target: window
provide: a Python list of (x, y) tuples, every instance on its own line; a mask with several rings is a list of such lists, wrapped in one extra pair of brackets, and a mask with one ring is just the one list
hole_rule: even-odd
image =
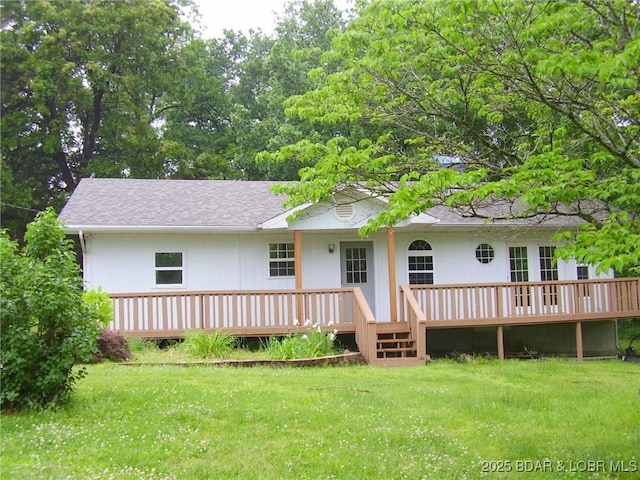
[[(589, 267), (583, 264), (579, 264), (577, 267), (577, 280), (589, 280)], [(586, 282), (581, 285), (581, 287), (579, 290), (579, 295), (586, 297), (590, 297), (590, 290), (592, 287)]]
[(479, 262), (483, 264), (487, 264), (491, 262), (494, 258), (495, 253), (493, 248), (490, 244), (482, 243), (476, 249), (476, 258)]
[(409, 284), (434, 284), (434, 271), (433, 263), (432, 248), (430, 244), (423, 240), (416, 240), (410, 244), (408, 251), (408, 266)]
[(557, 266), (554, 262), (555, 246), (540, 246), (539, 249), (540, 269), (541, 281), (558, 281), (558, 273)]
[(345, 257), (346, 263), (345, 267), (346, 277), (347, 284), (363, 284), (368, 282), (367, 267), (367, 251), (366, 247), (347, 247), (345, 250)]
[[(558, 273), (557, 266), (554, 261), (555, 246), (540, 246), (539, 249), (540, 275), (542, 281), (558, 281)], [(557, 305), (558, 303), (557, 285), (544, 285), (542, 291), (544, 305)]]
[(514, 247), (509, 247), (510, 263), (510, 277), (512, 282), (529, 282), (527, 248), (523, 246), (516, 246)]
[(273, 243), (269, 245), (269, 277), (280, 277), (295, 276), (294, 243)]
[(589, 267), (586, 265), (577, 265), (577, 279), (580, 280), (588, 280), (589, 278)]
[[(527, 247), (523, 246), (515, 246), (509, 247), (510, 269), (510, 277), (512, 282), (529, 282), (529, 277), (528, 266)], [(531, 296), (530, 288), (527, 286), (516, 286), (514, 290), (515, 300), (516, 307), (530, 306)]]
[(183, 285), (183, 254), (180, 252), (155, 252), (155, 285)]

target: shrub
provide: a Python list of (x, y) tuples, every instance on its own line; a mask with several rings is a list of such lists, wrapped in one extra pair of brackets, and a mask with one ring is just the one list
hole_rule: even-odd
[(81, 295), (90, 312), (90, 315), (101, 323), (103, 327), (107, 327), (113, 318), (113, 303), (108, 294), (99, 287), (98, 288), (86, 291)]
[(130, 360), (132, 356), (127, 339), (116, 332), (104, 329), (98, 339), (98, 352), (96, 356), (97, 361), (101, 361), (105, 359), (117, 362)]
[(217, 331), (212, 334), (207, 334), (203, 332), (188, 332), (186, 333), (183, 345), (188, 354), (198, 358), (228, 358), (232, 350), (237, 344), (237, 340), (234, 336), (222, 331)]
[(129, 346), (130, 352), (134, 353), (138, 352), (142, 352), (155, 350), (159, 350), (159, 344), (155, 341), (149, 340), (137, 337), (127, 337), (127, 342)]
[(336, 330), (329, 332), (323, 331), (319, 323), (312, 327), (308, 321), (306, 324), (308, 328), (306, 333), (286, 336), (282, 338), (270, 337), (265, 346), (270, 358), (274, 360), (285, 360), (299, 358), (312, 358), (335, 354), (336, 350), (335, 341), (337, 333)]
[(38, 214), (34, 222), (28, 225), (23, 250), (4, 231), (0, 233), (0, 251), (2, 262), (0, 273), (0, 364), (0, 409), (42, 408), (57, 405), (69, 398), (75, 382), (85, 374), (84, 369), (73, 369), (76, 363), (91, 360), (96, 350), (96, 339), (101, 329), (98, 322), (82, 298), (82, 280), (72, 243), (66, 236), (52, 209)]

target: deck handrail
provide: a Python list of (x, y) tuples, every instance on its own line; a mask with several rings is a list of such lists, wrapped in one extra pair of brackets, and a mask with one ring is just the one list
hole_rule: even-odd
[(276, 290), (170, 291), (135, 293), (118, 293), (110, 294), (113, 303), (114, 317), (109, 328), (122, 333), (150, 337), (180, 337), (188, 330), (198, 330), (211, 331), (223, 329), (232, 333), (258, 336), (302, 331), (306, 323), (334, 328), (340, 331), (353, 331), (353, 320), (346, 313), (353, 303), (353, 290), (348, 288), (331, 288), (325, 289)]
[(616, 278), (610, 279), (576, 280), (530, 282), (513, 282), (461, 284), (408, 285), (403, 292), (412, 292), (425, 316), (426, 326), (472, 326), (525, 323), (534, 323), (640, 317), (640, 278)]
[(364, 359), (368, 363), (375, 358), (376, 338), (376, 319), (362, 291), (358, 286), (353, 289), (353, 322), (355, 327), (356, 343), (360, 352)]
[(426, 317), (423, 311), (408, 285), (403, 285), (400, 287), (401, 299), (401, 309), (400, 319), (408, 322), (412, 332), (416, 337), (416, 346), (418, 358), (423, 359), (426, 354)]

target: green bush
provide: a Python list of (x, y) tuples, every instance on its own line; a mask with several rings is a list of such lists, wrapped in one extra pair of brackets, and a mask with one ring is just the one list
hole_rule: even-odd
[(52, 209), (40, 213), (27, 228), (24, 247), (21, 251), (16, 242), (10, 239), (6, 232), (0, 232), (0, 250), (2, 265), (0, 272), (0, 326), (2, 333), (0, 340), (0, 409), (42, 408), (59, 405), (68, 398), (76, 381), (84, 375), (84, 369), (73, 369), (77, 363), (91, 360), (96, 350), (96, 340), (100, 330), (100, 323), (82, 297), (82, 280), (72, 243), (66, 236)]
[(101, 287), (97, 287), (99, 288), (86, 291), (82, 294), (83, 300), (89, 309), (90, 311), (90, 315), (98, 320), (105, 329), (113, 319), (113, 303), (107, 292), (102, 291)]
[(336, 349), (335, 342), (337, 331), (326, 332), (318, 325), (311, 327), (307, 322), (308, 330), (305, 334), (290, 335), (282, 338), (270, 337), (264, 346), (272, 360), (284, 360), (306, 358), (313, 358), (336, 354)]
[(199, 358), (228, 358), (234, 348), (237, 344), (237, 340), (234, 336), (222, 331), (217, 331), (212, 334), (207, 334), (203, 332), (186, 332), (183, 346), (189, 355)]

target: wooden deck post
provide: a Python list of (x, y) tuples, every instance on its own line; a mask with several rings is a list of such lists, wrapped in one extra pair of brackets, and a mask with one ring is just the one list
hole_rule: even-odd
[(395, 250), (395, 233), (393, 227), (387, 227), (387, 242), (388, 264), (389, 288), (390, 314), (390, 320), (393, 322), (397, 322), (398, 318), (397, 313), (397, 290), (396, 273)]
[(576, 322), (576, 342), (577, 360), (581, 361), (584, 357), (583, 346), (582, 327), (582, 323), (580, 322)]
[(298, 230), (294, 230), (294, 264), (295, 284), (295, 288), (299, 290), (303, 288), (302, 269), (302, 231)]
[(503, 328), (501, 325), (497, 326), (497, 343), (498, 357), (500, 360), (504, 360), (505, 356), (504, 351), (504, 337)]
[[(303, 286), (302, 249), (302, 230), (294, 230), (294, 264), (295, 286), (295, 290), (302, 290)], [(296, 295), (296, 310), (297, 320), (303, 325), (305, 321), (304, 315), (303, 300), (303, 295)]]

